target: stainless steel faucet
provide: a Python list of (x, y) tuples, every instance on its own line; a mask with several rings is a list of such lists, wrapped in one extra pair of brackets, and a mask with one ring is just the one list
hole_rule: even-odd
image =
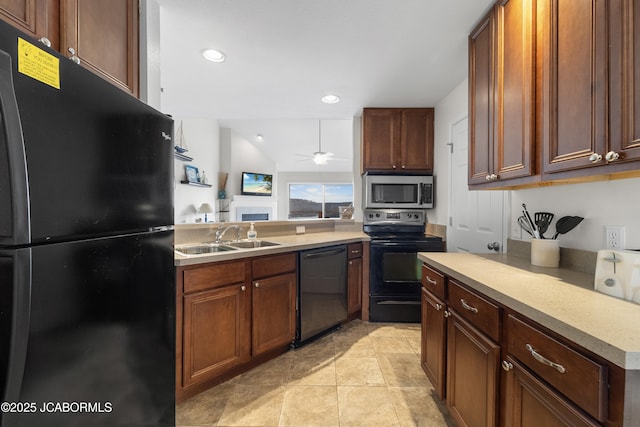
[(221, 226), (216, 230), (215, 235), (215, 241), (216, 243), (220, 243), (223, 235), (230, 229), (236, 229), (237, 237), (236, 241), (237, 240), (241, 240), (241, 233), (242, 227), (238, 225), (230, 225), (226, 227)]

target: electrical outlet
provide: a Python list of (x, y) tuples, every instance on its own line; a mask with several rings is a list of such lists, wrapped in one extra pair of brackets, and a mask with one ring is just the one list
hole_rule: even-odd
[(615, 249), (620, 250), (624, 249), (625, 245), (625, 239), (624, 241), (625, 233), (625, 226), (605, 226), (605, 245), (607, 249)]

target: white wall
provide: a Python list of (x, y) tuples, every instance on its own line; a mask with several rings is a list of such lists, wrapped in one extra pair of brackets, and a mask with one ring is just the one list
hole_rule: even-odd
[(160, 72), (160, 7), (156, 0), (142, 0), (140, 4), (140, 53), (139, 57), (140, 67), (140, 99), (156, 109), (161, 110), (160, 93), (161, 95)]
[[(191, 162), (185, 162), (174, 159), (174, 168), (175, 180), (174, 209), (175, 223), (193, 223), (197, 217), (203, 219), (204, 215), (195, 213), (202, 203), (209, 203), (215, 210), (217, 195), (218, 160), (220, 143), (219, 138), (220, 133), (217, 120), (207, 119), (185, 119), (175, 118), (175, 132), (177, 133), (181, 120), (186, 144), (189, 151), (184, 153), (195, 159)], [(185, 179), (185, 168), (186, 163), (198, 167), (200, 172), (204, 171), (212, 187), (208, 188), (181, 184), (180, 181)], [(208, 213), (208, 221), (212, 221), (216, 215)]]
[(234, 195), (240, 195), (241, 191), (241, 175), (243, 171), (258, 173), (274, 174), (274, 192), (272, 197), (277, 197), (277, 180), (275, 163), (268, 158), (262, 151), (253, 144), (242, 137), (231, 129), (225, 128), (221, 128), (220, 137), (220, 154), (219, 171), (229, 173), (226, 190), (228, 199)]
[(450, 161), (450, 146), (446, 144), (452, 141), (451, 129), (452, 125), (468, 115), (468, 80), (465, 79), (443, 99), (435, 107), (434, 134), (434, 174), (436, 181), (436, 208), (426, 212), (430, 223), (448, 225), (449, 209)]
[(363, 213), (362, 209), (363, 201), (363, 191), (362, 176), (360, 175), (361, 155), (361, 116), (353, 118), (353, 161), (352, 165), (353, 175), (354, 201), (354, 212), (353, 219), (358, 222), (363, 222)]
[[(560, 246), (593, 251), (604, 248), (604, 225), (625, 225), (626, 249), (640, 249), (640, 222), (638, 194), (640, 187), (640, 178), (631, 179), (575, 184), (548, 186), (523, 190), (515, 190), (510, 192), (511, 201), (510, 218), (504, 218), (508, 221), (509, 237), (516, 239), (529, 240), (528, 234), (522, 232), (516, 222), (518, 216), (522, 215), (522, 202), (526, 203), (529, 212), (546, 211), (554, 213), (556, 219), (566, 215), (582, 216), (586, 219), (574, 230), (560, 238)], [(435, 162), (434, 173), (437, 177), (436, 209), (428, 212), (429, 221), (433, 223), (448, 224), (449, 148), (446, 143), (450, 141), (450, 125), (467, 115), (468, 102), (467, 83), (466, 79), (435, 106), (436, 110), (434, 129), (435, 139)], [(555, 219), (546, 235), (550, 237), (555, 230)]]
[[(566, 215), (577, 215), (585, 218), (583, 222), (571, 232), (559, 238), (561, 246), (592, 251), (605, 248), (605, 225), (625, 225), (626, 249), (640, 249), (640, 203), (638, 197), (640, 186), (640, 178), (630, 179), (589, 183), (563, 185), (512, 191), (511, 218), (511, 237), (520, 239), (529, 240), (528, 234), (522, 232), (515, 225), (517, 217), (521, 215), (523, 201), (530, 212), (545, 211), (554, 213), (556, 219)], [(555, 220), (546, 235), (550, 236), (555, 230)]]

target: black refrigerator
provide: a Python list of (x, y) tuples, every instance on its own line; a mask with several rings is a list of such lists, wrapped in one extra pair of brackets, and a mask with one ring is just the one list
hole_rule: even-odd
[(0, 402), (0, 423), (2, 427), (25, 426), (171, 426), (175, 424), (175, 279), (173, 252), (173, 120), (0, 21)]

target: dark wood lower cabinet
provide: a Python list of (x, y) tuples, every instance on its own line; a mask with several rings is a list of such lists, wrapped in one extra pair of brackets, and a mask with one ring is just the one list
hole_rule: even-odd
[(447, 406), (451, 415), (455, 419), (459, 426), (471, 426), (475, 427), (488, 426), (496, 426), (498, 422), (498, 396), (500, 356), (500, 346), (491, 340), (466, 321), (455, 312), (449, 309), (449, 313), (447, 333)]
[(282, 275), (253, 281), (252, 322), (253, 327), (252, 336), (253, 357), (290, 343), (295, 338), (296, 324), (296, 287), (297, 281), (295, 273)]
[(446, 319), (444, 314), (446, 309), (445, 303), (427, 291), (423, 287), (422, 294), (422, 319), (421, 332), (422, 336), (421, 347), (421, 365), (436, 392), (441, 399), (445, 399), (446, 337)]
[(571, 403), (538, 379), (519, 364), (512, 357), (506, 356), (506, 362), (507, 370), (504, 374), (504, 395), (502, 404), (504, 416), (503, 425), (513, 427), (545, 426), (546, 427), (587, 426), (591, 427), (600, 425), (585, 415)]
[(295, 335), (296, 326), (297, 258), (295, 251), (281, 254), (179, 267), (177, 272), (176, 317), (176, 400), (180, 402), (219, 383), (270, 359), (287, 350)]
[(349, 315), (356, 313), (362, 309), (362, 291), (363, 269), (363, 258), (355, 258), (348, 261), (347, 272), (348, 296), (348, 302), (347, 306)]
[(182, 386), (187, 387), (216, 377), (235, 366), (250, 360), (251, 294), (246, 285), (238, 284), (196, 293), (184, 297), (184, 308), (183, 381)]
[[(562, 335), (526, 317), (521, 313), (494, 300), (454, 275), (442, 274), (427, 264), (423, 264), (421, 359), (422, 367), (437, 393), (445, 401), (449, 413), (458, 426), (546, 427), (561, 426), (595, 426), (616, 427), (640, 425), (640, 407), (635, 390), (640, 389), (640, 370), (627, 370), (593, 353)], [(433, 295), (436, 291), (445, 297)]]

